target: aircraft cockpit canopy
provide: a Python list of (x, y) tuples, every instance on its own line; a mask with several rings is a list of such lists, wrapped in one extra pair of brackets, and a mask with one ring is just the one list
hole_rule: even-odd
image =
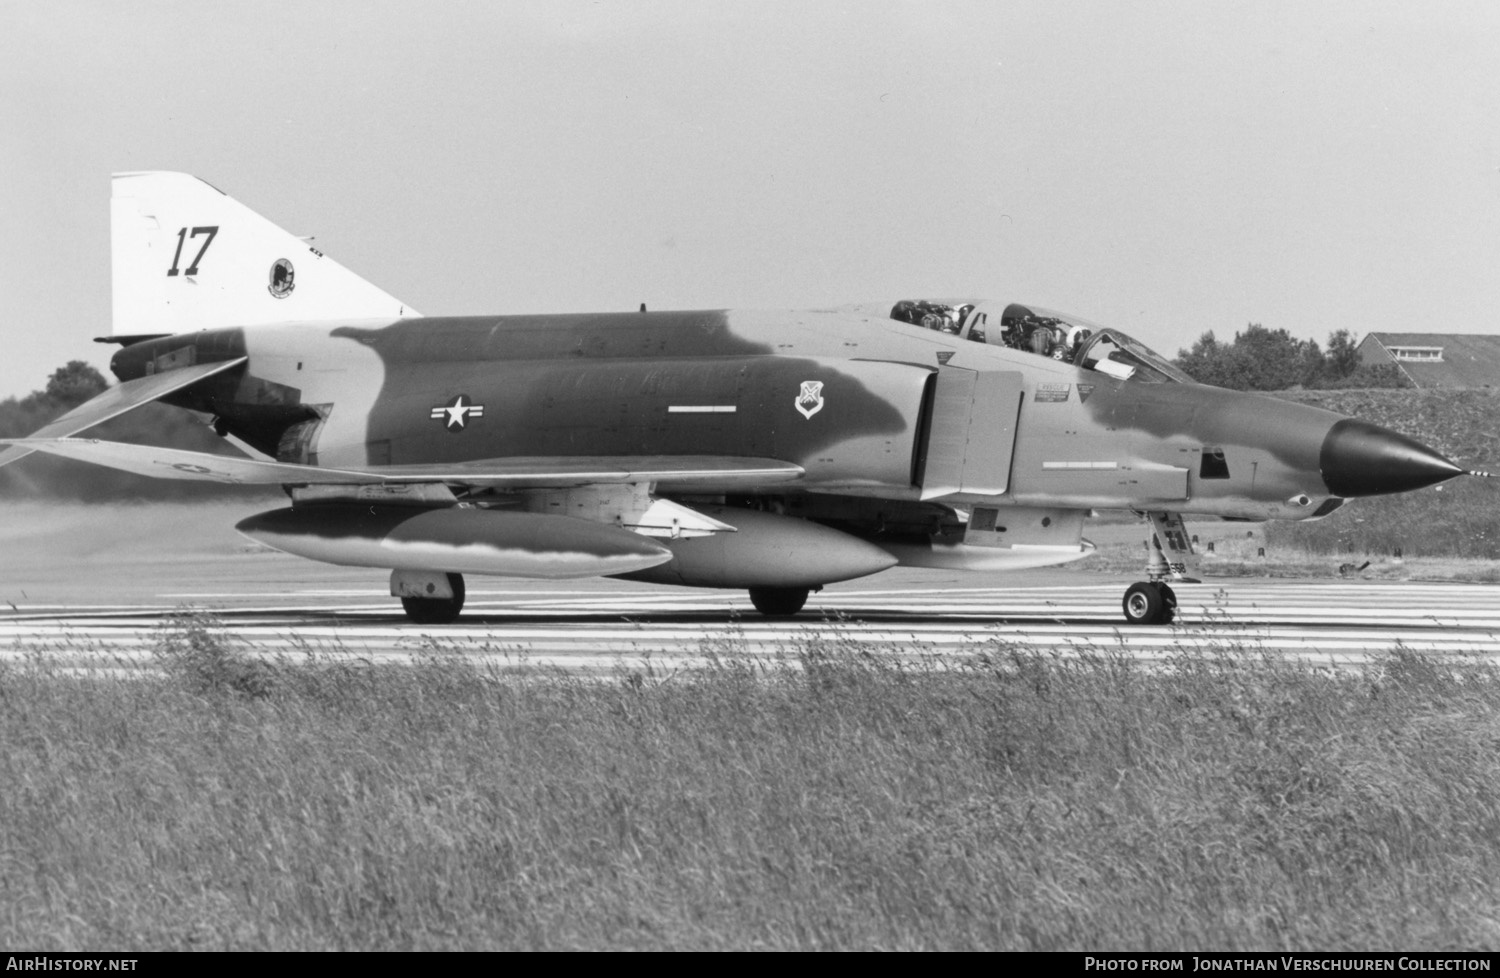
[(1098, 325), (1073, 315), (1016, 303), (1003, 306), (985, 301), (959, 302), (920, 300), (902, 300), (893, 307), (889, 318), (991, 345), (1004, 346), (1100, 372), (1117, 379), (1145, 383), (1194, 382), (1191, 378), (1141, 342), (1120, 331)]
[(1074, 362), (1087, 369), (1093, 369), (1119, 378), (1146, 383), (1194, 383), (1193, 379), (1154, 351), (1127, 334), (1107, 328), (1096, 332), (1081, 348)]

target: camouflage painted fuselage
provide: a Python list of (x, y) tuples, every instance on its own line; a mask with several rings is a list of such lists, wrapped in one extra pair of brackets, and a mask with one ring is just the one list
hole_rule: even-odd
[(693, 312), (443, 318), (213, 330), (138, 343), (120, 350), (111, 366), (122, 381), (182, 365), (249, 355), (248, 364), (170, 400), (216, 416), (218, 428), (281, 460), (331, 466), (450, 462), (525, 456), (742, 456), (793, 461), (807, 471), (801, 482), (773, 489), (778, 495), (829, 494), (965, 505), (1158, 509), (1246, 518), (1304, 518), (1337, 505), (1320, 472), (1320, 452), (1340, 415), (1271, 398), (1190, 384), (1130, 381), (1019, 350), (966, 340), (873, 315), (836, 311), (701, 311)]

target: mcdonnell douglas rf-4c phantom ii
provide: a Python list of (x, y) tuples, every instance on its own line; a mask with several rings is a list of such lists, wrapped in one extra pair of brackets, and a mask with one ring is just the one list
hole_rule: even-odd
[[(1170, 622), (1177, 602), (1170, 583), (1198, 576), (1183, 514), (1254, 520), (1324, 518), (1349, 498), (1418, 489), (1461, 474), (1448, 458), (1398, 433), (1312, 407), (1197, 384), (1130, 335), (1019, 302), (921, 301), (810, 311), (719, 310), (426, 318), (206, 183), (183, 173), (116, 174), (112, 191), (113, 371), (122, 383), (0, 453), (2, 465), (36, 450), (156, 477), (284, 486), (292, 505), (245, 519), (236, 528), (273, 548), (321, 561), (390, 570), (390, 589), (417, 623), (450, 622), (461, 612), (465, 574), (558, 578), (608, 576), (679, 585), (747, 589), (755, 608), (772, 617), (798, 613), (812, 589), (901, 566), (1002, 572), (1068, 562), (1091, 552), (1082, 527), (1093, 509), (1133, 510), (1145, 518), (1147, 577), (1123, 596), (1130, 623)], [(153, 399), (201, 413), (249, 457), (242, 458), (69, 437)]]

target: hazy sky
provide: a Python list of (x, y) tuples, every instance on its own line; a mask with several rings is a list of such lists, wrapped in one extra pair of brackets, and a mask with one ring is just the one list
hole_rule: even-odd
[(1, 397), (42, 387), (50, 370), (75, 357), (105, 365), (110, 349), (89, 341), (110, 332), (108, 202), (111, 171), (173, 168), (197, 174), (429, 315), (683, 308), (818, 306), (864, 300), (970, 295), (1054, 307), (1127, 330), (1170, 356), (1209, 328), (1226, 337), (1252, 320), (1322, 340), (1332, 329), (1500, 332), (1500, 3), (1079, 2), (961, 3), (704, 2), (140, 3), (0, 0), (0, 197)]

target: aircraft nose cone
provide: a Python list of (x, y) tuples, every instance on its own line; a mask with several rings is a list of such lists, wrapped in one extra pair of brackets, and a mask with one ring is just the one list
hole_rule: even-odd
[(1402, 492), (1429, 486), (1460, 474), (1464, 471), (1442, 455), (1413, 439), (1376, 425), (1353, 419), (1345, 419), (1334, 424), (1324, 439), (1319, 460), (1322, 477), (1330, 492), (1340, 497), (1357, 497)]

